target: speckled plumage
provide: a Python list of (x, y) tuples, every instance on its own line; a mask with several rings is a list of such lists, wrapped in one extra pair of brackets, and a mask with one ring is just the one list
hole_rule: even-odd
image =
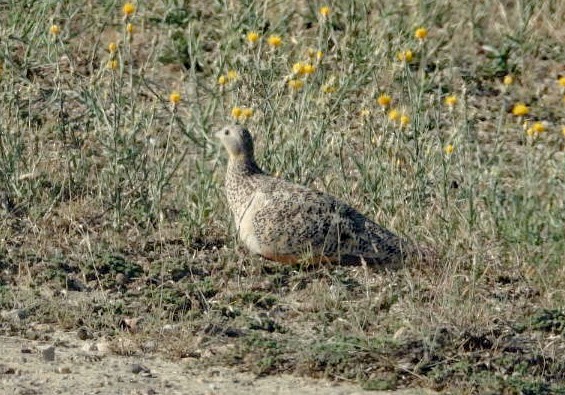
[(399, 237), (370, 220), (351, 207), (328, 194), (320, 192), (267, 175), (257, 165), (254, 159), (253, 142), (251, 135), (246, 129), (238, 125), (223, 128), (217, 135), (227, 149), (229, 158), (225, 182), (225, 192), (240, 238), (250, 251), (272, 260), (283, 262), (295, 262), (303, 258), (326, 262), (357, 263), (363, 258), (367, 263), (386, 264), (400, 263), (406, 254), (405, 248), (407, 244)]

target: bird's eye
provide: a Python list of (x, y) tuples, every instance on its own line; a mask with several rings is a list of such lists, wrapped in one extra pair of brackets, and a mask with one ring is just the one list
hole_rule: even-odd
[(229, 135), (229, 130), (226, 129), (224, 132), (224, 135), (227, 135), (225, 136)]

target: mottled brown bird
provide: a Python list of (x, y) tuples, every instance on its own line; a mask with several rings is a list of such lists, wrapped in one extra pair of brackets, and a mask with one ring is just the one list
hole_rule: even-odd
[(253, 139), (248, 130), (238, 124), (224, 128), (216, 134), (227, 150), (229, 157), (225, 181), (225, 193), (240, 238), (250, 251), (271, 260), (287, 263), (293, 263), (305, 258), (315, 262), (332, 262), (350, 264), (364, 261), (370, 264), (399, 264), (407, 255), (407, 242), (369, 219), (353, 208), (330, 195), (265, 174), (255, 162)]

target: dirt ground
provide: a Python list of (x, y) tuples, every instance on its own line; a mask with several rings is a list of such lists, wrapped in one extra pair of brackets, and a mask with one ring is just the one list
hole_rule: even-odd
[[(0, 393), (5, 394), (27, 395), (44, 394), (127, 394), (135, 395), (166, 394), (246, 394), (252, 393), (271, 394), (327, 394), (331, 395), (360, 394), (389, 394), (406, 395), (435, 393), (428, 390), (401, 390), (394, 392), (383, 392), (365, 391), (356, 385), (345, 383), (334, 383), (327, 381), (286, 375), (259, 377), (223, 367), (200, 369), (194, 365), (185, 361), (173, 362), (165, 360), (157, 355), (124, 357), (115, 355), (105, 350), (103, 342), (95, 343), (78, 339), (76, 332), (59, 332), (52, 335), (53, 342), (33, 341), (15, 337), (2, 337), (0, 341), (2, 345), (2, 352), (0, 356)], [(54, 360), (50, 360), (49, 351), (51, 345), (54, 349)]]

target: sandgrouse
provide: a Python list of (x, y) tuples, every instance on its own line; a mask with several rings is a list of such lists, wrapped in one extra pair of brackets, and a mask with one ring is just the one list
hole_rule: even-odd
[(406, 256), (408, 244), (404, 240), (370, 220), (353, 208), (330, 195), (265, 174), (255, 162), (253, 139), (248, 130), (238, 124), (224, 128), (216, 134), (227, 150), (229, 157), (225, 182), (225, 193), (240, 239), (251, 252), (272, 260), (287, 263), (293, 263), (306, 258), (315, 262), (331, 262), (352, 264), (364, 261), (370, 264), (399, 264)]

